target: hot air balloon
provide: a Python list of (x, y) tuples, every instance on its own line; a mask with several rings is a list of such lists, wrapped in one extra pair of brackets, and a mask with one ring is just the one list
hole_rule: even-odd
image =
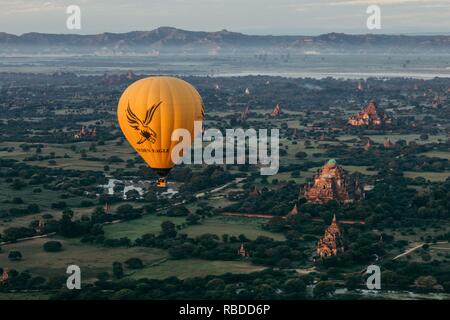
[(118, 104), (118, 119), (120, 127), (128, 141), (144, 160), (159, 176), (157, 187), (167, 187), (166, 176), (174, 165), (171, 156), (171, 151), (178, 141), (171, 141), (172, 132), (176, 129), (185, 129), (190, 132), (193, 142), (194, 136), (194, 121), (203, 121), (204, 108), (201, 96), (193, 86), (185, 81), (174, 77), (159, 76), (145, 78), (132, 83), (123, 93)]

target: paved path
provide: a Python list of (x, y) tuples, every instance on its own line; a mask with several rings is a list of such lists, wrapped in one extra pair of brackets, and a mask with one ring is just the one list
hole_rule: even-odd
[(201, 198), (209, 194), (214, 193), (215, 193), (222, 190), (235, 183), (238, 183), (246, 179), (244, 178), (236, 178), (236, 179), (221, 186), (213, 189), (209, 191), (197, 193), (195, 196), (197, 198)]
[(4, 245), (14, 243), (28, 241), (37, 239), (42, 238), (44, 238), (52, 236), (56, 234), (56, 232), (54, 232), (52, 233), (46, 234), (29, 237), (18, 239), (16, 241), (12, 242), (13, 241), (7, 242), (1, 242), (0, 245)]
[[(417, 245), (416, 245), (413, 247), (408, 249), (404, 252), (394, 257), (392, 260), (395, 260), (409, 254), (414, 251), (424, 246), (425, 244), (426, 243), (421, 243)], [(449, 242), (436, 242), (435, 244), (444, 244)], [(429, 244), (431, 248), (434, 244), (430, 244)]]

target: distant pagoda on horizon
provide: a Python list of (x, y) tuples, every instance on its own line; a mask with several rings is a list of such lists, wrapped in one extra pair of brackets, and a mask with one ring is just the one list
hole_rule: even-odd
[(344, 239), (336, 218), (336, 216), (334, 213), (331, 225), (325, 229), (324, 235), (319, 240), (317, 244), (316, 251), (316, 255), (321, 258), (332, 257), (330, 256), (335, 256), (345, 251), (344, 244)]
[(378, 107), (375, 101), (370, 101), (366, 107), (356, 115), (353, 115), (348, 118), (348, 123), (352, 126), (380, 126), (385, 125), (392, 124), (392, 119), (386, 114), (384, 110)]
[(354, 179), (341, 167), (337, 163), (335, 159), (330, 159), (317, 173), (314, 178), (314, 183), (312, 186), (308, 185), (305, 187), (304, 196), (309, 203), (314, 203), (323, 204), (333, 200), (335, 200), (341, 203), (345, 203), (357, 201), (363, 198), (363, 189), (358, 179)]
[(365, 91), (364, 90), (364, 88), (362, 82), (358, 82), (357, 89), (355, 89), (359, 92)]

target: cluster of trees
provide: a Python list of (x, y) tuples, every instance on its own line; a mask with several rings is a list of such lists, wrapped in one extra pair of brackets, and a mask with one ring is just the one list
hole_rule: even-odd
[[(450, 179), (442, 183), (429, 186), (429, 191), (418, 193), (416, 189), (409, 187), (409, 180), (396, 172), (388, 171), (384, 171), (377, 176), (378, 178), (373, 189), (365, 195), (364, 200), (354, 203), (344, 204), (340, 204), (335, 201), (331, 201), (322, 205), (306, 203), (305, 199), (301, 199), (297, 202), (298, 210), (305, 219), (316, 218), (328, 219), (335, 212), (340, 219), (357, 220), (364, 220), (366, 224), (372, 227), (383, 228), (388, 227), (393, 228), (410, 227), (414, 226), (421, 227), (428, 221), (431, 222), (436, 219), (450, 219)], [(277, 225), (275, 220), (272, 225), (273, 230), (277, 230)]]
[[(333, 144), (326, 145), (326, 150), (324, 155), (333, 158), (339, 158), (340, 163), (346, 165), (368, 166), (374, 170), (383, 171), (387, 168), (398, 172), (409, 171), (417, 171), (442, 172), (450, 169), (450, 161), (447, 159), (427, 156), (422, 154), (429, 151), (440, 150), (444, 151), (449, 149), (448, 142), (439, 143), (419, 144), (414, 141), (407, 142), (401, 139), (396, 141), (394, 147), (386, 149), (383, 145), (375, 145), (367, 151), (361, 152), (361, 147), (348, 148), (345, 145)], [(361, 137), (360, 142), (364, 141), (368, 138)]]
[(298, 193), (292, 190), (300, 190), (300, 187), (294, 183), (290, 182), (289, 183), (278, 188), (271, 188), (270, 185), (263, 186), (260, 190), (258, 186), (259, 194), (254, 194), (253, 189), (258, 185), (246, 185), (246, 190), (244, 194), (240, 194), (239, 199), (232, 194), (230, 196), (235, 200), (241, 200), (224, 208), (223, 210), (229, 212), (236, 212), (258, 214), (270, 214), (282, 216), (286, 215), (292, 208), (298, 197)]
[(237, 252), (242, 242), (249, 253), (251, 257), (247, 257), (252, 263), (257, 264), (282, 268), (296, 267), (305, 262), (310, 252), (310, 248), (298, 241), (276, 241), (271, 238), (261, 236), (252, 241), (248, 239), (243, 235), (237, 236), (230, 236), (226, 234), (221, 237), (213, 234), (204, 234), (193, 238), (189, 237), (185, 234), (178, 232), (176, 227), (171, 221), (164, 221), (161, 226), (161, 232), (157, 235), (151, 234), (147, 234), (135, 240), (134, 245), (149, 247), (154, 247), (168, 250), (171, 257), (175, 259), (197, 258), (209, 260), (232, 260), (243, 259)]
[[(8, 280), (0, 283), (0, 292), (9, 292), (13, 290), (28, 290), (51, 291), (61, 289), (66, 282), (66, 275), (58, 276), (47, 279), (41, 276), (37, 276), (33, 275), (26, 271), (20, 272), (14, 269), (10, 269), (8, 272)], [(0, 274), (2, 274), (4, 270), (0, 266)]]
[(231, 181), (235, 177), (229, 171), (225, 171), (223, 167), (219, 166), (210, 165), (205, 168), (201, 171), (193, 175), (180, 186), (180, 193), (192, 193), (214, 187), (219, 186)]
[(407, 289), (413, 289), (417, 291), (427, 292), (434, 291), (439, 291), (443, 290), (450, 293), (450, 275), (447, 264), (435, 261), (422, 263), (418, 262), (413, 262), (401, 260), (383, 262), (381, 267), (383, 271), (381, 275), (383, 280), (383, 284), (386, 288)]
[[(189, 278), (182, 280), (175, 277), (170, 277), (163, 280), (149, 279), (132, 280), (127, 278), (117, 281), (110, 280), (108, 275), (102, 274), (98, 276), (98, 280), (92, 285), (85, 286), (82, 290), (61, 290), (52, 296), (53, 299), (111, 299), (115, 300), (140, 299), (144, 300), (149, 299), (242, 299), (246, 300), (263, 299), (322, 299), (331, 297), (337, 288), (344, 286), (351, 291), (358, 288), (365, 288), (366, 279), (367, 275), (356, 273), (348, 275), (343, 275), (338, 268), (329, 268), (328, 273), (319, 274), (315, 273), (300, 276), (294, 272), (269, 269), (248, 274), (232, 274), (228, 273), (223, 275)], [(450, 291), (449, 273), (444, 274), (440, 268), (436, 269), (427, 264), (390, 262), (382, 267), (383, 288), (397, 290), (401, 289), (422, 292), (432, 292), (438, 290)], [(113, 277), (121, 279), (123, 275), (123, 265), (117, 262), (113, 264)], [(307, 292), (307, 286), (313, 286), (312, 294)]]
[[(124, 279), (120, 281), (111, 281), (104, 278), (95, 282), (95, 284), (86, 286), (81, 290), (62, 290), (51, 297), (55, 299), (84, 299), (88, 300), (97, 299), (113, 300), (150, 299), (226, 299), (242, 299), (246, 300), (263, 299), (299, 299), (307, 297), (306, 286), (312, 283), (312, 276), (299, 276), (292, 272), (283, 272), (271, 270), (246, 274), (232, 274), (228, 273), (220, 276), (212, 276), (189, 278), (182, 280), (175, 277), (171, 277), (163, 280), (147, 279), (134, 280), (130, 279)], [(317, 290), (317, 298), (322, 297), (323, 291)]]
[[(0, 178), (4, 178), (4, 182), (9, 184), (9, 187), (14, 190), (20, 190), (26, 187), (34, 187), (33, 192), (39, 193), (44, 189), (54, 191), (64, 191), (60, 198), (65, 199), (72, 197), (86, 197), (95, 198), (95, 194), (100, 192), (98, 185), (105, 182), (103, 173), (89, 171), (85, 172), (73, 170), (65, 170), (58, 168), (32, 166), (25, 163), (7, 159), (0, 159)], [(0, 208), (0, 217), (11, 217), (39, 213), (41, 208), (35, 203), (26, 204), (23, 200), (20, 202), (14, 201), (21, 198), (16, 198), (11, 202), (4, 202), (15, 205), (10, 208)], [(67, 207), (67, 203), (62, 200), (54, 202), (51, 206), (56, 209), (63, 209)], [(95, 202), (85, 199), (79, 206), (91, 206)]]

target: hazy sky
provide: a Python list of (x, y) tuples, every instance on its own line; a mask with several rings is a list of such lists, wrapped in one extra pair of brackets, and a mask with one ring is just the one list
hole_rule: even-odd
[[(433, 33), (450, 33), (450, 0), (236, 0), (0, 0), (0, 31), (17, 34), (28, 32), (67, 33), (77, 33), (88, 34), (106, 32), (125, 32), (135, 30), (149, 30), (162, 26), (170, 26), (190, 30), (215, 31), (223, 29), (252, 34), (315, 34), (331, 32), (364, 33), (373, 32), (366, 29), (366, 10), (369, 4), (378, 4), (381, 8), (381, 29), (376, 33), (405, 33), (410, 34)], [(66, 28), (66, 8), (70, 5), (78, 5), (81, 9), (81, 30), (72, 31)]]

